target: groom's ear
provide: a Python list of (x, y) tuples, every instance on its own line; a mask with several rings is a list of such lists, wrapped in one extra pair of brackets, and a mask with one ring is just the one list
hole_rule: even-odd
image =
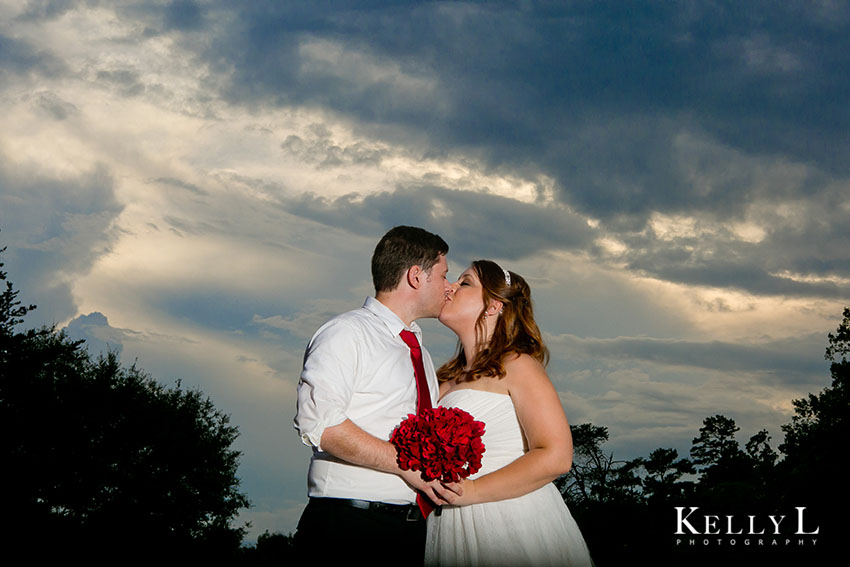
[(406, 280), (409, 286), (414, 289), (419, 289), (422, 283), (424, 277), (424, 273), (419, 265), (416, 265), (409, 267), (405, 274)]

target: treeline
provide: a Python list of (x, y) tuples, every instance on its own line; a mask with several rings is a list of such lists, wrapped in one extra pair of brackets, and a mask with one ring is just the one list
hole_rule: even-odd
[[(291, 536), (264, 532), (253, 546), (242, 546), (247, 526), (233, 526), (237, 512), (249, 504), (236, 475), (240, 453), (231, 447), (239, 432), (202, 392), (159, 384), (135, 366), (123, 367), (112, 353), (96, 359), (57, 329), (16, 330), (34, 305), (22, 305), (0, 261), (0, 483), (5, 488), (3, 539), (6, 550), (24, 550), (28, 561), (79, 558), (124, 562), (127, 558), (254, 565), (281, 564), (292, 558)], [(850, 309), (846, 308), (836, 334), (828, 334), (827, 356), (833, 383), (818, 394), (793, 401), (795, 414), (783, 428), (784, 440), (774, 451), (768, 431), (759, 431), (742, 445), (735, 439), (739, 429), (733, 420), (720, 414), (705, 419), (687, 456), (662, 447), (639, 459), (618, 460), (603, 448), (608, 436), (607, 428), (584, 423), (573, 427), (575, 454), (572, 472), (555, 481), (582, 529), (598, 567), (632, 564), (675, 565), (827, 563), (847, 527), (848, 490), (844, 460), (849, 439)], [(791, 528), (800, 507), (805, 507), (805, 531), (820, 528), (817, 535), (798, 537)], [(770, 517), (782, 519), (781, 538), (775, 537)]]
[(0, 485), (4, 489), (2, 537), (6, 554), (18, 556), (30, 565), (82, 557), (97, 564), (108, 561), (119, 564), (141, 560), (165, 560), (169, 563), (237, 558), (246, 529), (231, 525), (238, 510), (249, 505), (236, 474), (240, 454), (231, 447), (239, 432), (202, 392), (176, 387), (165, 387), (134, 366), (122, 367), (114, 353), (94, 359), (83, 347), (52, 327), (23, 331), (15, 329), (35, 305), (22, 305), (0, 262), (0, 379)]
[(846, 534), (848, 494), (846, 459), (850, 429), (850, 309), (844, 308), (842, 321), (835, 334), (829, 333), (825, 358), (830, 361), (831, 385), (818, 393), (793, 401), (794, 414), (790, 422), (782, 426), (784, 441), (774, 451), (768, 430), (760, 430), (741, 445), (736, 438), (739, 428), (733, 419), (720, 415), (706, 417), (686, 456), (680, 456), (675, 448), (658, 448), (642, 459), (618, 460), (602, 446), (608, 439), (608, 428), (586, 424), (572, 426), (575, 450), (573, 470), (556, 482), (584, 534), (598, 566), (629, 564), (639, 557), (658, 565), (757, 564), (786, 565), (827, 563)]

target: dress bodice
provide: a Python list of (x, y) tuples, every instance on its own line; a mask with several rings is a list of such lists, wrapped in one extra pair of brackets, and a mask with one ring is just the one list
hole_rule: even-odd
[(482, 438), (485, 450), (482, 459), (482, 467), (478, 473), (469, 477), (473, 479), (479, 476), (495, 471), (522, 456), (527, 450), (527, 445), (510, 395), (466, 388), (460, 388), (449, 392), (442, 397), (438, 405), (445, 407), (456, 407), (465, 411), (472, 415), (474, 419), (485, 423), (485, 431)]
[[(556, 487), (551, 482), (519, 497), (465, 506), (443, 506), (440, 514), (429, 515), (425, 562), (429, 566), (550, 567), (592, 567), (592, 561), (580, 531)], [(514, 461), (527, 451), (527, 444), (510, 395), (465, 388), (445, 393), (439, 405), (463, 409), (485, 424), (483, 439), (485, 449), (480, 472), (471, 479), (492, 472)]]

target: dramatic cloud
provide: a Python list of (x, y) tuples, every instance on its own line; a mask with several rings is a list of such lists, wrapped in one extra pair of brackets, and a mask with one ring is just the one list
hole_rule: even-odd
[(669, 366), (683, 366), (717, 370), (727, 372), (759, 372), (772, 375), (775, 380), (791, 382), (802, 376), (807, 382), (818, 380), (829, 366), (815, 356), (822, 349), (823, 337), (820, 333), (806, 337), (751, 344), (730, 343), (718, 341), (701, 342), (666, 339), (627, 337), (612, 339), (584, 339), (569, 335), (556, 338), (555, 342), (573, 352), (578, 351), (588, 358), (597, 357), (614, 360), (641, 360)]
[(305, 195), (284, 205), (294, 214), (321, 222), (330, 226), (343, 227), (356, 233), (367, 235), (379, 234), (396, 224), (430, 227), (450, 242), (452, 255), (470, 260), (480, 257), (516, 258), (552, 249), (575, 249), (591, 243), (593, 232), (585, 219), (562, 207), (519, 203), (515, 200), (474, 191), (455, 191), (429, 186), (398, 188), (390, 193), (378, 193), (364, 197), (349, 195), (330, 201), (316, 195)]
[[(602, 221), (600, 228), (619, 240), (647, 227), (652, 215), (710, 217), (722, 233), (730, 220), (778, 235), (759, 246), (736, 237), (703, 241), (704, 254), (726, 259), (719, 264), (691, 255), (686, 273), (654, 266), (653, 256), (670, 257), (670, 242), (648, 237), (635, 267), (676, 281), (743, 288), (754, 293), (847, 296), (846, 284), (804, 282), (776, 275), (787, 270), (796, 274), (848, 278), (846, 248), (822, 246), (832, 232), (845, 230), (846, 206), (820, 222), (822, 238), (794, 238), (801, 257), (821, 256), (821, 262), (798, 267), (804, 259), (784, 257), (794, 220), (768, 212), (801, 207), (800, 194), (826, 204), (848, 191), (846, 131), (850, 117), (841, 95), (850, 89), (847, 74), (831, 72), (848, 64), (840, 30), (847, 30), (847, 15), (829, 5), (716, 6), (695, 4), (627, 6), (615, 2), (563, 7), (450, 4), (411, 5), (379, 10), (329, 2), (322, 11), (271, 3), (256, 3), (240, 12), (224, 42), (213, 42), (204, 57), (232, 62), (227, 92), (233, 101), (254, 100), (278, 105), (307, 104), (331, 108), (387, 139), (428, 145), (430, 153), (461, 152), (521, 172), (533, 166), (555, 179), (559, 199), (571, 209)], [(676, 242), (673, 256), (688, 252), (688, 246)]]
[(53, 76), (60, 73), (65, 69), (61, 59), (51, 54), (46, 53), (19, 39), (0, 34), (0, 77), (7, 81), (18, 79), (25, 79), (34, 74)]
[[(324, 319), (360, 304), (372, 292), (368, 259), (377, 240), (391, 225), (410, 224), (431, 228), (449, 241), (451, 276), (475, 258), (489, 257), (527, 277), (553, 357), (549, 369), (571, 421), (609, 426), (612, 449), (627, 458), (667, 445), (686, 452), (704, 416), (722, 413), (735, 418), (745, 436), (766, 427), (777, 440), (792, 411), (791, 400), (824, 387), (828, 377), (821, 350), (850, 296), (850, 110), (846, 103), (850, 90), (850, 10), (841, 2), (653, 3), (464, 3), (137, 1), (0, 1), (0, 238), (6, 269), (27, 302), (40, 305), (28, 324), (59, 324), (98, 352), (111, 347), (159, 379), (200, 388), (240, 426), (241, 476), (254, 507), (243, 515), (257, 533), (292, 530), (304, 504), (304, 474), (309, 452), (291, 430), (294, 389), (307, 340)], [(451, 356), (455, 337), (434, 321), (425, 321), (425, 342), (437, 361)]]
[(72, 177), (45, 177), (37, 164), (15, 164), (0, 154), (0, 236), (4, 245), (9, 248), (4, 259), (18, 286), (25, 290), (25, 300), (39, 304), (40, 310), (32, 315), (47, 325), (63, 321), (76, 314), (76, 305), (70, 296), (73, 280), (88, 271), (97, 256), (107, 250), (114, 235), (108, 229), (122, 208), (114, 196), (114, 180), (106, 166), (97, 164), (91, 171)]

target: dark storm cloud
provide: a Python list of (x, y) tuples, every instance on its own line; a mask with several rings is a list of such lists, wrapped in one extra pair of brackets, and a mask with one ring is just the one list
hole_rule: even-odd
[(75, 7), (76, 3), (66, 0), (31, 0), (26, 3), (26, 6), (16, 19), (23, 22), (32, 21), (51, 20), (56, 19)]
[(141, 94), (145, 91), (145, 86), (141, 81), (138, 72), (132, 69), (120, 69), (116, 70), (101, 70), (96, 73), (97, 82), (103, 85), (107, 85), (115, 89), (123, 96), (135, 96)]
[[(304, 5), (253, 3), (241, 10), (230, 34), (218, 39), (212, 58), (233, 64), (231, 97), (271, 97), (283, 103), (318, 103), (374, 124), (401, 125), (428, 134), (431, 144), (444, 150), (476, 148), (496, 163), (522, 164), (530, 160), (557, 176), (568, 200), (601, 217), (619, 213), (713, 207), (714, 199), (700, 199), (665, 157), (679, 128), (697, 128), (747, 152), (786, 155), (843, 174), (850, 172), (846, 132), (850, 122), (847, 100), (850, 87), (850, 54), (845, 47), (849, 21), (841, 6), (804, 3), (748, 3), (719, 5), (695, 3), (619, 3), (491, 5), (452, 4), (360, 5), (333, 2)], [(439, 83), (438, 99), (426, 107), (395, 97), (392, 83), (370, 82), (312, 70), (298, 47), (309, 38), (324, 38), (370, 54), (378, 61), (391, 62), (415, 76), (435, 77)]]
[(150, 181), (164, 185), (187, 191), (195, 194), (196, 195), (207, 195), (208, 192), (194, 184), (175, 178), (169, 177), (159, 177)]
[(284, 203), (289, 212), (333, 227), (342, 228), (358, 234), (373, 236), (382, 234), (390, 227), (401, 224), (420, 226), (439, 234), (450, 243), (452, 256), (456, 258), (489, 257), (514, 259), (545, 250), (584, 247), (593, 237), (593, 231), (581, 217), (565, 210), (520, 203), (512, 199), (470, 191), (456, 191), (430, 186), (400, 188), (391, 193), (383, 192), (362, 198), (356, 195), (350, 195), (331, 200), (309, 194)]
[(199, 4), (191, 0), (176, 0), (167, 4), (164, 10), (164, 21), (166, 28), (184, 30), (191, 30), (201, 27), (203, 14)]
[(9, 74), (26, 75), (34, 73), (49, 77), (57, 76), (66, 70), (65, 64), (58, 58), (35, 47), (24, 41), (0, 34), (0, 80), (10, 80)]
[(12, 163), (0, 155), (0, 242), (8, 248), (4, 256), (7, 271), (26, 302), (38, 304), (39, 309), (28, 319), (32, 325), (37, 321), (47, 324), (59, 322), (75, 314), (76, 306), (71, 296), (69, 276), (86, 272), (96, 258), (107, 249), (110, 238), (107, 229), (123, 208), (115, 198), (113, 177), (107, 167), (100, 165), (81, 175), (58, 178), (46, 176)]
[[(491, 168), (521, 173), (542, 171), (556, 180), (556, 196), (571, 208), (601, 220), (600, 231), (634, 246), (625, 259), (639, 272), (678, 282), (743, 289), (752, 293), (847, 297), (846, 285), (788, 279), (783, 272), (843, 280), (850, 276), (846, 243), (847, 210), (833, 204), (850, 182), (850, 48), (850, 6), (831, 2), (661, 3), (369, 3), (322, 2), (309, 4), (254, 2), (241, 6), (198, 54), (229, 79), (224, 94), (235, 103), (315, 106), (352, 119), (361, 133), (393, 143), (424, 145), (427, 157), (472, 156)], [(697, 252), (678, 239), (671, 242), (645, 235), (652, 214), (699, 216), (717, 223), (761, 216), (752, 209), (785, 201), (792, 205), (812, 201), (808, 227), (781, 217), (770, 223), (767, 238), (755, 244), (731, 237), (703, 239)], [(380, 164), (381, 154), (309, 147), (296, 135), (283, 142), (284, 151), (308, 153), (328, 166), (368, 159)], [(340, 208), (306, 198), (300, 210), (312, 218), (334, 217)], [(373, 210), (358, 220), (346, 214), (341, 225), (356, 228), (393, 223)], [(519, 242), (557, 241), (544, 224), (527, 227)], [(786, 180), (772, 173), (790, 165), (807, 169), (798, 179)], [(471, 224), (463, 232), (470, 239), (490, 243), (493, 230), (475, 234)], [(507, 242), (510, 255), (529, 248)], [(432, 226), (436, 220), (423, 214), (417, 220)]]
[(124, 340), (128, 337), (138, 336), (139, 332), (116, 328), (110, 325), (106, 316), (99, 312), (93, 312), (86, 315), (81, 315), (70, 321), (64, 330), (71, 340), (86, 340), (85, 347), (92, 356), (105, 355), (110, 351), (120, 355), (124, 345)]
[(584, 356), (596, 359), (637, 360), (672, 366), (687, 366), (719, 371), (726, 373), (759, 373), (767, 375), (773, 380), (784, 383), (806, 383), (813, 380), (822, 380), (828, 373), (828, 365), (822, 358), (825, 333), (817, 333), (792, 339), (770, 340), (755, 344), (734, 343), (721, 341), (699, 342), (686, 340), (639, 337), (620, 337), (611, 339), (581, 338), (570, 335), (561, 335), (552, 341), (553, 345), (579, 350)]
[(359, 142), (345, 146), (334, 144), (326, 133), (311, 141), (307, 141), (296, 135), (289, 135), (281, 145), (281, 149), (305, 162), (314, 164), (321, 168), (351, 165), (379, 165), (389, 152), (385, 149), (370, 148)]
[(685, 262), (677, 263), (674, 257), (665, 257), (661, 254), (662, 258), (654, 258), (658, 263), (652, 267), (645, 266), (646, 259), (631, 263), (630, 267), (667, 281), (686, 284), (739, 289), (758, 295), (770, 295), (794, 297), (821, 297), (839, 299), (850, 297), (850, 286), (837, 284), (829, 281), (813, 282), (801, 281), (768, 273), (762, 267), (738, 262), (728, 262), (723, 260), (703, 262), (697, 265), (692, 265)]
[(713, 233), (659, 238), (650, 230), (637, 235), (621, 235), (628, 249), (621, 258), (631, 270), (669, 281), (687, 284), (739, 289), (755, 294), (850, 299), (850, 216), (845, 187), (824, 189), (821, 195), (804, 200), (800, 199), (790, 205), (784, 219), (766, 210), (761, 220), (765, 227), (763, 238), (756, 242), (743, 241), (724, 228)]
[[(850, 10), (845, 3), (537, 3), (304, 3), (254, 2), (238, 4), (181, 0), (156, 4), (125, 4), (116, 8), (119, 18), (141, 22), (147, 35), (171, 32), (178, 45), (194, 51), (200, 65), (208, 64), (211, 87), (234, 102), (254, 107), (270, 104), (314, 107), (350, 121), (359, 137), (404, 145), (430, 158), (470, 157), (491, 171), (552, 176), (557, 198), (571, 208), (601, 221), (593, 236), (612, 236), (629, 248), (618, 260), (636, 272), (679, 283), (734, 288), (761, 295), (849, 297), (850, 262), (847, 208), (842, 206), (850, 172), (850, 72), (850, 50), (846, 49)], [(515, 257), (543, 248), (592, 248), (589, 228), (557, 207), (545, 212), (496, 197), (422, 187), (362, 198), (350, 196), (332, 202), (312, 195), (290, 201), (286, 207), (303, 216), (371, 236), (400, 221), (434, 227), (492, 256)], [(320, 169), (356, 165), (381, 167), (388, 146), (341, 145), (328, 134), (314, 131), (314, 137), (292, 134), (281, 141), (281, 150)], [(748, 242), (728, 234), (667, 239), (652, 234), (646, 222), (656, 213), (696, 216), (717, 224), (754, 217), (768, 227), (761, 242)], [(64, 63), (18, 39), (0, 37), (0, 73), (58, 73)], [(96, 80), (127, 97), (147, 94), (139, 69), (127, 65), (96, 70)], [(801, 209), (802, 220), (753, 214), (753, 207), (786, 201)], [(48, 93), (36, 101), (43, 112), (60, 121), (76, 110)], [(19, 18), (50, 19), (64, 13), (60, 3), (32, 2)], [(789, 163), (807, 169), (798, 179), (785, 181), (770, 172)], [(484, 210), (499, 221), (490, 225), (478, 211)]]
[(35, 97), (35, 104), (48, 116), (56, 120), (64, 120), (71, 116), (78, 114), (79, 110), (75, 105), (63, 99), (55, 93), (48, 91), (39, 92)]

